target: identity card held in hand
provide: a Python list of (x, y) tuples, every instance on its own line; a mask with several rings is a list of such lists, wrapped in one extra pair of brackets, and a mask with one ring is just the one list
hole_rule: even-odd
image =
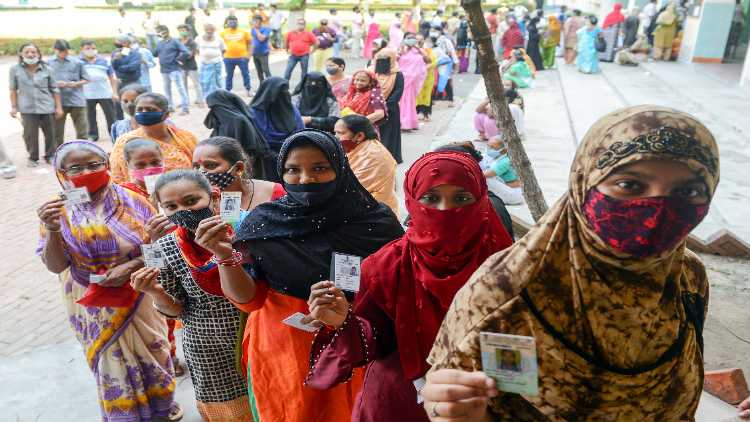
[(483, 372), (497, 381), (497, 388), (501, 391), (530, 396), (538, 395), (538, 372), (535, 342), (533, 337), (485, 332), (480, 332), (480, 344)]
[(220, 211), (221, 217), (224, 222), (231, 223), (239, 222), (240, 218), (242, 192), (221, 192)]
[(358, 292), (360, 287), (361, 267), (361, 262), (362, 258), (358, 256), (348, 255), (334, 252), (332, 261), (332, 278), (336, 287), (345, 291)]
[(142, 255), (144, 259), (145, 267), (155, 268), (159, 268), (161, 269), (166, 267), (165, 262), (164, 254), (162, 249), (159, 245), (155, 244), (141, 244), (142, 251)]

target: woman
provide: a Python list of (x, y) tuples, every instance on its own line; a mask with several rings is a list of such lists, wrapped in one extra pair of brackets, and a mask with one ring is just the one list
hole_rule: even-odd
[(501, 43), (503, 50), (503, 59), (509, 59), (515, 48), (522, 47), (525, 45), (525, 40), (517, 22), (511, 17), (509, 17), (509, 27), (502, 36)]
[(398, 163), (402, 163), (400, 107), (399, 104), (404, 91), (404, 77), (399, 69), (397, 53), (393, 49), (387, 48), (383, 48), (375, 55), (375, 59), (369, 70), (375, 73), (386, 105), (386, 113), (387, 119), (379, 125), (381, 141)]
[(125, 419), (135, 421), (150, 421), (158, 417), (176, 421), (182, 417), (182, 409), (174, 401), (175, 381), (164, 319), (141, 294), (136, 293), (127, 283), (132, 272), (142, 267), (141, 245), (150, 241), (144, 226), (154, 213), (154, 209), (142, 196), (111, 183), (106, 152), (94, 144), (86, 141), (71, 141), (60, 146), (54, 157), (54, 166), (63, 189), (85, 188), (91, 198), (89, 202), (67, 206), (62, 198), (57, 198), (42, 205), (37, 212), (42, 224), (38, 253), (49, 271), (59, 274), (69, 320), (84, 351), (87, 363), (96, 378), (102, 420)]
[(577, 56), (577, 52), (579, 40), (578, 37), (578, 31), (585, 26), (586, 23), (583, 17), (581, 17), (581, 10), (575, 9), (572, 16), (567, 19), (564, 24), (564, 45), (565, 51), (564, 55), (566, 64), (571, 65), (575, 63)]
[(530, 19), (527, 26), (528, 36), (528, 40), (526, 50), (527, 53), (531, 59), (537, 71), (541, 71), (545, 69), (540, 50), (541, 35), (537, 25), (539, 24), (540, 20), (541, 10), (534, 17)]
[(183, 327), (183, 348), (195, 393), (198, 410), (204, 421), (252, 421), (246, 381), (237, 368), (238, 333), (240, 328), (240, 313), (223, 295), (219, 281), (221, 268), (232, 265), (232, 261), (215, 257), (199, 243), (204, 234), (198, 227), (204, 220), (215, 221), (211, 217), (218, 213), (219, 194), (212, 189), (207, 179), (197, 171), (180, 169), (166, 173), (157, 180), (154, 196), (170, 222), (178, 227), (175, 231), (159, 238), (155, 243), (161, 248), (165, 261), (165, 268), (142, 268), (130, 276), (135, 289), (148, 295), (155, 309), (167, 317), (181, 320)]
[(556, 48), (560, 44), (561, 36), (561, 26), (560, 22), (556, 16), (550, 15), (548, 18), (548, 24), (542, 42), (542, 48), (543, 64), (545, 68), (550, 69), (555, 67)]
[(512, 241), (502, 225), (489, 200), (487, 187), (477, 163), (470, 155), (456, 152), (438, 152), (427, 154), (415, 162), (406, 175), (404, 190), (410, 218), (409, 227), (404, 237), (387, 245), (362, 263), (360, 288), (351, 309), (343, 292), (327, 280), (313, 286), (308, 302), (310, 316), (326, 326), (317, 333), (311, 352), (312, 358), (306, 384), (315, 388), (329, 388), (350, 378), (353, 368), (370, 364), (365, 379), (366, 386), (360, 395), (352, 417), (352, 421), (428, 421), (427, 415), (418, 400), (417, 384), (429, 369), (426, 359), (444, 316), (455, 294), (487, 257), (511, 245)]
[(340, 116), (340, 109), (338, 101), (331, 88), (331, 86), (326, 78), (322, 73), (316, 72), (308, 72), (301, 80), (292, 94), (292, 102), (299, 111), (302, 117), (305, 127), (322, 130), (329, 132), (333, 132), (333, 127)]
[[(693, 420), (703, 385), (702, 324), (706, 309), (708, 284), (703, 263), (684, 246), (687, 235), (704, 218), (719, 179), (719, 161), (716, 140), (704, 125), (683, 112), (655, 106), (636, 106), (612, 112), (595, 123), (579, 146), (570, 174), (569, 191), (517, 245), (490, 258), (456, 296), (428, 359), (434, 370), (422, 392), (428, 412), (436, 418), (451, 418), (455, 421), (504, 420)], [(481, 369), (478, 337), (480, 330), (535, 337), (539, 392), (536, 396), (499, 393), (485, 375), (461, 372)], [(458, 394), (454, 384), (466, 384), (467, 377), (479, 394)], [(477, 404), (475, 413), (456, 401), (461, 399)], [(445, 394), (435, 395), (437, 384)]]
[(358, 114), (366, 117), (375, 125), (380, 124), (387, 115), (386, 104), (377, 77), (372, 73), (366, 70), (360, 70), (354, 74), (346, 95), (340, 102), (341, 114), (344, 116), (352, 114)]
[(289, 83), (286, 79), (279, 77), (271, 77), (262, 81), (250, 105), (251, 113), (255, 123), (273, 151), (277, 154), (285, 138), (294, 132), (304, 128), (304, 123), (298, 110), (292, 103), (289, 91)]
[(677, 25), (676, 2), (672, 2), (661, 12), (656, 19), (656, 28), (653, 33), (654, 39), (654, 49), (653, 56), (655, 60), (662, 60), (667, 61), (671, 59), (673, 43), (677, 32)]
[(529, 88), (533, 82), (534, 74), (530, 66), (533, 66), (529, 58), (528, 62), (522, 49), (516, 49), (512, 57), (508, 63), (507, 67), (502, 74), (503, 81), (509, 81), (514, 84), (519, 88)]
[(371, 60), (374, 55), (374, 42), (378, 39), (382, 37), (380, 30), (379, 24), (374, 20), (372, 20), (369, 25), (367, 34), (364, 45), (364, 58)]
[[(502, 136), (502, 132), (498, 127), (495, 116), (488, 98), (481, 102), (475, 109), (474, 122), (474, 127), (477, 131), (478, 141), (486, 142), (491, 139), (498, 136)], [(520, 97), (514, 88), (505, 88), (504, 93), (518, 133), (521, 139), (525, 139), (525, 122), (523, 109), (517, 103)]]
[(191, 133), (167, 124), (166, 120), (169, 116), (169, 104), (167, 98), (160, 94), (150, 92), (138, 96), (135, 101), (135, 120), (140, 127), (124, 134), (117, 139), (110, 154), (110, 163), (113, 183), (123, 183), (129, 181), (129, 172), (123, 152), (124, 146), (133, 139), (149, 139), (158, 143), (163, 153), (165, 171), (181, 168), (190, 168), (192, 160), (192, 153), (198, 139)]
[(120, 104), (124, 114), (124, 118), (120, 120), (115, 121), (111, 127), (111, 138), (116, 140), (122, 135), (139, 127), (138, 123), (135, 120), (135, 99), (142, 94), (148, 91), (140, 85), (131, 84), (123, 87), (119, 90)]
[(141, 195), (146, 198), (150, 198), (150, 193), (153, 192), (153, 185), (149, 186), (145, 179), (149, 176), (149, 182), (165, 172), (162, 150), (157, 142), (147, 139), (132, 139), (123, 149), (123, 155), (128, 167), (130, 182), (119, 183), (121, 186)]
[(350, 115), (342, 118), (335, 124), (335, 134), (341, 143), (353, 172), (365, 189), (379, 202), (385, 203), (397, 217), (399, 214), (398, 199), (396, 193), (396, 163), (385, 147), (379, 142), (377, 133), (374, 127), (366, 117), (358, 115)]
[(390, 25), (389, 32), (389, 36), (388, 43), (387, 47), (397, 51), (401, 45), (405, 35), (403, 30), (401, 28), (401, 22), (395, 21)]
[(485, 152), (488, 158), (487, 163), (487, 167), (484, 172), (489, 189), (498, 196), (502, 200), (504, 204), (513, 205), (518, 205), (523, 204), (524, 200), (521, 180), (513, 167), (508, 154), (507, 145), (501, 136), (494, 136), (488, 141), (487, 148)]
[(599, 72), (599, 63), (598, 52), (596, 48), (596, 39), (601, 36), (601, 29), (597, 27), (598, 19), (594, 16), (589, 16), (586, 22), (586, 26), (578, 30), (577, 34), (578, 40), (576, 64), (577, 68), (580, 72), (590, 74)]
[(251, 172), (252, 177), (264, 180), (275, 180), (279, 177), (275, 175), (275, 166), (268, 166), (269, 162), (273, 163), (275, 159), (275, 154), (270, 148), (262, 133), (256, 125), (251, 112), (249, 108), (238, 95), (222, 89), (218, 89), (207, 96), (206, 100), (209, 110), (204, 121), (204, 125), (211, 130), (211, 137), (219, 136), (233, 138), (239, 142), (246, 156), (251, 158), (247, 171)]
[(432, 95), (435, 85), (435, 77), (437, 65), (437, 57), (432, 48), (433, 45), (431, 41), (429, 43), (425, 42), (425, 38), (421, 34), (417, 34), (418, 45), (424, 52), (430, 61), (427, 63), (426, 74), (424, 81), (420, 89), (416, 99), (416, 106), (417, 112), (421, 115), (421, 119), (428, 123), (431, 119), (432, 109)]
[(458, 73), (464, 73), (468, 71), (470, 56), (470, 49), (469, 26), (465, 16), (461, 20), (458, 28), (456, 32), (456, 50), (459, 61), (459, 69)]
[[(333, 252), (366, 257), (404, 233), (391, 210), (378, 203), (359, 183), (349, 167), (341, 145), (334, 137), (324, 132), (307, 129), (290, 136), (280, 151), (278, 168), (288, 195), (276, 201), (259, 205), (241, 224), (234, 245), (245, 258), (250, 275), (245, 278), (222, 274), (221, 289), (242, 310), (248, 313), (249, 347), (247, 352), (250, 357), (248, 370), (252, 394), (258, 406), (255, 420), (295, 422), (320, 421), (349, 421), (355, 394), (361, 386), (361, 374), (355, 375), (351, 383), (325, 391), (312, 390), (303, 386), (313, 334), (285, 324), (281, 321), (294, 314), (308, 312), (306, 301), (313, 283), (329, 278)], [(231, 256), (231, 244), (227, 250), (213, 249), (224, 256)]]
[(415, 34), (411, 33), (407, 33), (404, 38), (398, 60), (398, 66), (403, 76), (404, 82), (403, 94), (399, 102), (401, 131), (409, 131), (419, 129), (419, 123), (416, 110), (416, 100), (425, 78), (427, 70), (427, 64), (430, 59), (422, 49), (417, 46), (417, 39)]
[(10, 81), (9, 86), (11, 107), (10, 116), (15, 119), (19, 113), (23, 128), (23, 137), (29, 157), (27, 163), (27, 167), (37, 167), (39, 158), (39, 128), (43, 132), (45, 140), (45, 162), (49, 163), (57, 147), (54, 134), (54, 119), (63, 117), (63, 112), (60, 93), (51, 70), (43, 60), (41, 52), (34, 43), (25, 43), (18, 49), (18, 63), (10, 68)]
[(640, 11), (638, 7), (633, 7), (630, 11), (629, 16), (625, 20), (623, 25), (624, 35), (624, 40), (623, 45), (627, 48), (633, 45), (637, 39), (640, 25), (640, 19), (639, 17)]
[(346, 76), (345, 72), (346, 68), (346, 64), (344, 60), (337, 57), (332, 57), (326, 63), (326, 73), (328, 74), (327, 78), (333, 92), (339, 102), (346, 95), (351, 81), (351, 77)]
[(615, 3), (613, 11), (606, 16), (602, 26), (602, 36), (606, 43), (606, 47), (605, 51), (599, 53), (600, 60), (608, 62), (614, 61), (615, 54), (621, 44), (621, 35), (623, 31), (623, 24), (625, 20), (625, 16), (621, 13), (622, 5), (621, 3)]

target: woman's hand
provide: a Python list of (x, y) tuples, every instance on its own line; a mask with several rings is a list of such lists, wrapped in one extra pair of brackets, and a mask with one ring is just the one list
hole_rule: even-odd
[(309, 316), (322, 323), (335, 328), (341, 327), (345, 322), (349, 309), (349, 305), (347, 300), (341, 290), (335, 287), (333, 282), (329, 281), (322, 281), (312, 286), (308, 304), (310, 311)]
[(38, 216), (47, 229), (54, 231), (60, 231), (60, 219), (62, 215), (62, 209), (65, 203), (60, 199), (56, 199), (44, 203), (37, 211)]
[(166, 216), (162, 215), (155, 215), (145, 224), (145, 229), (148, 233), (152, 243), (160, 238), (171, 232), (175, 227), (175, 226)]
[(742, 402), (738, 405), (738, 415), (741, 419), (746, 420), (750, 420), (750, 397), (748, 397)]
[(312, 121), (312, 117), (310, 116), (302, 116), (303, 123), (306, 125), (310, 124)]
[(132, 260), (109, 269), (105, 274), (106, 279), (100, 283), (101, 286), (108, 287), (119, 287), (129, 281), (132, 273), (139, 268), (143, 266), (143, 261), (140, 259), (134, 259)]
[(195, 232), (195, 241), (198, 245), (211, 252), (219, 259), (226, 259), (232, 256), (233, 248), (228, 232), (229, 224), (221, 220), (221, 215), (215, 215), (211, 217), (203, 220), (199, 224)]
[(160, 271), (158, 268), (144, 267), (131, 274), (130, 278), (133, 289), (140, 292), (143, 292), (153, 297), (165, 293), (163, 287), (158, 283), (157, 278)]
[(451, 369), (441, 369), (427, 374), (425, 387), (419, 393), (424, 399), (424, 407), (431, 420), (437, 422), (473, 422), (491, 420), (487, 408), (488, 402), (490, 398), (497, 396), (497, 391), (495, 387), (495, 381), (482, 372), (473, 372)]

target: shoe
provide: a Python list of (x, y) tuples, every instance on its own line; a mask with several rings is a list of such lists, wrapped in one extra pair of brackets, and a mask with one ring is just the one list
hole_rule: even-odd
[(15, 166), (9, 165), (10, 166), (5, 166), (1, 168), (0, 169), (0, 176), (1, 174), (4, 179), (11, 179), (16, 177), (16, 170)]
[(36, 160), (29, 159), (27, 162), (27, 167), (32, 168), (38, 167), (39, 166), (39, 162)]
[(184, 415), (184, 411), (181, 406), (177, 402), (173, 402), (172, 406), (168, 415), (166, 416), (156, 418), (156, 421), (163, 422), (173, 422), (178, 421), (182, 419)]

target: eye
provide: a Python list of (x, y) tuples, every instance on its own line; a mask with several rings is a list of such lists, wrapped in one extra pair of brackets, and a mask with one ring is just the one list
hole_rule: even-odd
[(162, 207), (166, 210), (172, 210), (176, 209), (176, 205), (172, 204), (167, 204), (169, 205), (162, 205)]
[(296, 174), (298, 171), (298, 169), (296, 168), (286, 168), (285, 170), (285, 174)]
[(460, 193), (455, 196), (455, 202), (458, 203), (469, 203), (473, 201), (474, 199), (473, 195), (472, 195), (468, 193)]
[(424, 204), (433, 204), (439, 202), (440, 198), (439, 196), (433, 193), (427, 193), (421, 197), (420, 196), (419, 201)]
[(614, 184), (623, 191), (630, 194), (635, 194), (645, 191), (645, 186), (641, 183), (637, 181), (633, 180), (620, 180)]
[(199, 200), (199, 198), (188, 198), (185, 202), (186, 205), (189, 206), (196, 204)]
[(692, 199), (701, 198), (708, 195), (705, 190), (705, 187), (701, 186), (688, 185), (690, 186), (685, 186), (675, 189), (674, 194), (675, 196), (688, 199)]
[(315, 167), (313, 170), (317, 172), (322, 172), (330, 170), (330, 167), (326, 166), (317, 166), (319, 167)]

